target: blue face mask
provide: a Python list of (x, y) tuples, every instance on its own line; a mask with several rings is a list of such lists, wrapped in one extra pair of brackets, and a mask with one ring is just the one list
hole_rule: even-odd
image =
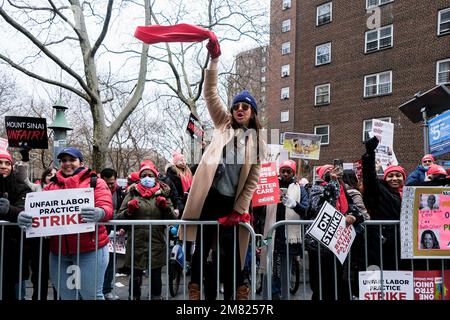
[(423, 167), (426, 171), (427, 170), (429, 169), (429, 165), (423, 165)]
[(156, 182), (154, 177), (145, 177), (141, 179), (140, 182), (144, 187), (151, 188), (155, 186), (155, 182)]

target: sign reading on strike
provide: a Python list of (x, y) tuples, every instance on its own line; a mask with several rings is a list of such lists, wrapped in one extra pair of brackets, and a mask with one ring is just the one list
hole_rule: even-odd
[(8, 141), (10, 147), (21, 147), (26, 146), (33, 149), (48, 149), (48, 142), (46, 120), (45, 118), (21, 117), (9, 116), (5, 116), (5, 125), (7, 133)]
[(252, 203), (253, 207), (275, 204), (280, 202), (280, 193), (278, 177), (275, 161), (270, 163), (265, 163), (261, 165), (260, 175), (258, 183), (252, 199)]

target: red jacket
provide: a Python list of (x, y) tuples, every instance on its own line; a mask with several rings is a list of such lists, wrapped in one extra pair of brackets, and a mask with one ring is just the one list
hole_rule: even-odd
[[(52, 182), (46, 186), (44, 190), (54, 190), (78, 188), (90, 188), (91, 174), (96, 174), (89, 169), (86, 168), (74, 175), (69, 177), (63, 177), (61, 171), (58, 171)], [(105, 215), (101, 221), (107, 221), (113, 218), (113, 214), (112, 195), (105, 181), (99, 178), (98, 177), (94, 191), (94, 207), (104, 208)], [(61, 235), (61, 254), (66, 255), (77, 254), (77, 242), (78, 234)], [(90, 232), (88, 233), (80, 233), (80, 252), (89, 252), (97, 250), (95, 241), (96, 237), (96, 232)], [(102, 248), (109, 243), (108, 236), (105, 226), (98, 226), (98, 248)], [(50, 249), (53, 254), (59, 254), (59, 236), (51, 236), (50, 241)]]

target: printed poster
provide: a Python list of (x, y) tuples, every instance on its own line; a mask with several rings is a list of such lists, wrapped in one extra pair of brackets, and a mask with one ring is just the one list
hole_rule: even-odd
[(359, 300), (414, 300), (413, 281), (413, 271), (384, 271), (381, 275), (381, 271), (377, 270), (378, 271), (359, 271)]
[(427, 271), (414, 271), (414, 300), (450, 300), (450, 296), (448, 290), (450, 286), (450, 270), (445, 270), (443, 274), (441, 270), (431, 270)]
[(380, 164), (384, 172), (385, 168), (392, 164), (397, 166), (397, 161), (393, 150), (393, 146), (394, 124), (392, 123), (383, 121), (376, 119), (372, 119), (372, 131), (368, 132), (370, 137), (376, 136), (378, 138), (379, 142), (377, 149), (375, 151), (377, 164)]
[(25, 203), (25, 212), (33, 217), (32, 227), (26, 229), (26, 236), (27, 238), (69, 234), (90, 232), (95, 231), (95, 223), (85, 223), (81, 221), (80, 212), (82, 208), (89, 207), (94, 207), (94, 192), (93, 188), (78, 188), (74, 189), (67, 189), (27, 193)]
[(307, 231), (310, 235), (333, 252), (342, 264), (343, 264), (350, 250), (356, 235), (354, 228), (351, 225), (346, 227), (344, 215), (327, 202), (325, 202), (313, 223)]
[(275, 162), (265, 163), (261, 165), (260, 175), (258, 183), (252, 199), (252, 206), (254, 207), (267, 205), (271, 204), (275, 204), (280, 202), (280, 191), (277, 170)]
[(433, 259), (450, 258), (450, 187), (405, 187), (402, 202), (401, 218), (400, 222), (402, 255), (403, 259), (415, 258), (424, 259)]
[(302, 133), (297, 133), (286, 132), (284, 135), (284, 139), (283, 148), (289, 152), (291, 158), (297, 158), (313, 160), (319, 160), (320, 154), (321, 139), (321, 135), (308, 134)]

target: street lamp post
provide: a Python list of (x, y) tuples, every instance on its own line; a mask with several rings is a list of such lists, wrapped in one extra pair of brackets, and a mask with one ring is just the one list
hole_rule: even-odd
[(62, 149), (67, 145), (67, 130), (74, 130), (69, 124), (65, 116), (65, 110), (68, 109), (62, 101), (63, 100), (59, 100), (52, 106), (56, 111), (55, 118), (53, 122), (48, 128), (53, 129), (54, 133), (53, 146), (53, 162), (54, 166), (59, 168), (59, 163), (57, 160), (57, 156)]

